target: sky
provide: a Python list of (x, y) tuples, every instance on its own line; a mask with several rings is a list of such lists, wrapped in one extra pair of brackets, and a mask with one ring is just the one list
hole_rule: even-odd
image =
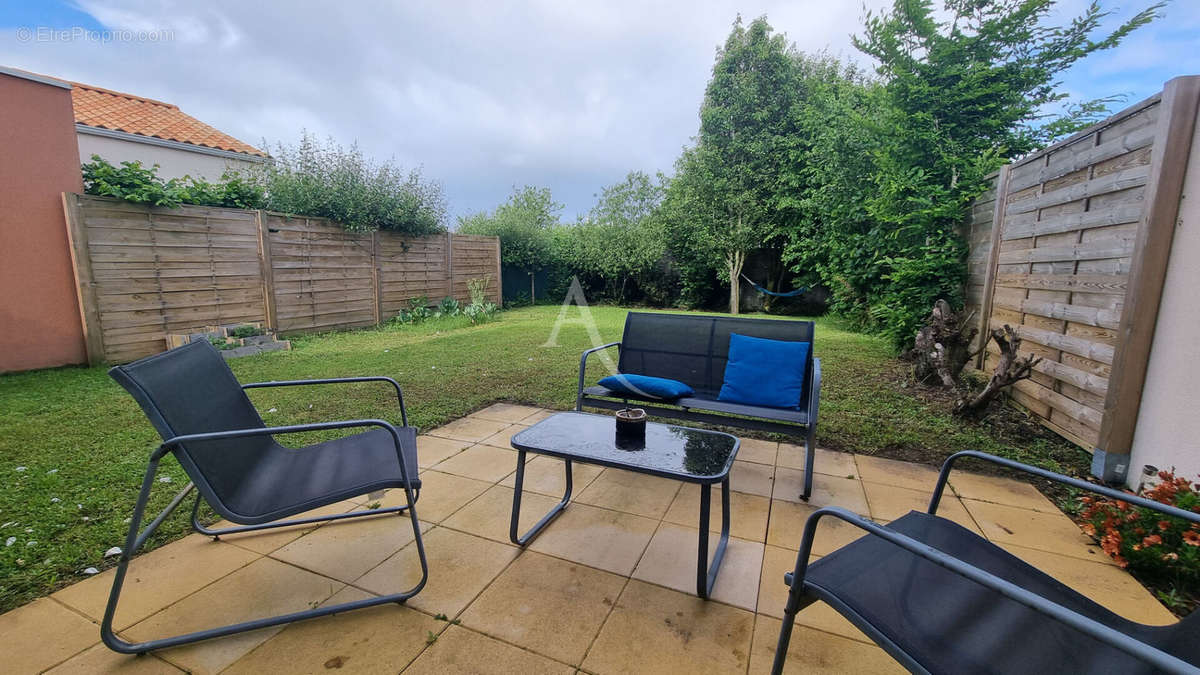
[[(748, 20), (763, 15), (803, 52), (824, 50), (869, 67), (871, 63), (851, 46), (851, 35), (860, 32), (864, 10), (889, 5), (889, 0), (677, 0), (629, 2), (551, 0), (356, 2), (262, 2), (147, 0), (77, 0), (40, 2), (0, 0), (0, 64), (175, 103), (185, 112), (253, 145), (296, 142), (303, 130), (347, 144), (356, 141), (368, 156), (422, 169), (425, 176), (443, 183), (451, 217), (494, 208), (519, 185), (546, 186), (563, 205), (565, 221), (587, 213), (601, 188), (619, 181), (631, 170), (669, 173), (679, 152), (698, 131), (698, 111), (716, 51), (739, 13)], [(1078, 100), (1123, 94), (1129, 105), (1157, 92), (1170, 77), (1200, 73), (1200, 0), (1176, 0), (1164, 10), (1167, 17), (1137, 32), (1116, 49), (1094, 55), (1062, 75), (1064, 89)], [(1149, 2), (1109, 1), (1116, 23)], [(1086, 0), (1062, 0), (1055, 11), (1064, 22), (1084, 8)]]

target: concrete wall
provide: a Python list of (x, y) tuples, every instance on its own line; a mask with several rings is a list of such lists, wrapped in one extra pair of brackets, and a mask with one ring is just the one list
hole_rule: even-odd
[(99, 155), (114, 165), (124, 161), (140, 161), (144, 166), (159, 165), (158, 175), (165, 179), (182, 177), (186, 175), (211, 181), (218, 181), (228, 168), (244, 170), (256, 165), (256, 163), (178, 148), (158, 146), (146, 143), (84, 133), (78, 133), (78, 157), (80, 163), (89, 162), (93, 154)]
[(22, 370), (85, 362), (86, 356), (62, 204), (62, 193), (82, 191), (70, 89), (0, 70), (0, 372)]
[(1191, 148), (1177, 226), (1175, 230), (1132, 449), (1129, 480), (1132, 487), (1139, 480), (1142, 466), (1150, 464), (1162, 469), (1175, 468), (1177, 472), (1194, 480), (1200, 473), (1200, 145), (1200, 125), (1197, 125)]

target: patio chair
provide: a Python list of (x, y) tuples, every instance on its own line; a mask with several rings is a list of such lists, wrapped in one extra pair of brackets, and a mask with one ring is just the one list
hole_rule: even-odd
[[(965, 457), (976, 458), (1199, 524), (1198, 514), (984, 453), (969, 451), (950, 456), (942, 467), (927, 513), (913, 511), (885, 526), (837, 507), (820, 508), (807, 519), (795, 568), (784, 579), (790, 588), (773, 667), (776, 675), (783, 670), (796, 612), (815, 601), (824, 600), (913, 673), (1148, 673), (1153, 672), (1200, 673), (1200, 611), (1168, 626), (1145, 626), (1120, 617), (969, 530), (935, 514), (954, 462)], [(865, 530), (867, 535), (810, 564), (809, 557), (817, 525), (823, 517), (837, 518)]]
[[(189, 344), (108, 371), (137, 401), (163, 440), (150, 458), (117, 567), (101, 628), (102, 641), (112, 650), (123, 653), (140, 653), (386, 603), (402, 603), (422, 590), (427, 578), (427, 562), (415, 508), (419, 488), (415, 430), (408, 425), (401, 389), (390, 377), (365, 377), (240, 384), (213, 345), (203, 341)], [(194, 490), (198, 492), (191, 512), (195, 530), (218, 539), (221, 535), (369, 516), (408, 513), (421, 568), (420, 581), (404, 592), (224, 626), (140, 643), (129, 643), (114, 635), (113, 620), (131, 557), (162, 523)], [(395, 388), (403, 426), (398, 428), (380, 418), (267, 427), (243, 390), (252, 388), (355, 383), (384, 382)], [(139, 530), (162, 457), (173, 452), (191, 481), (140, 534)], [(294, 519), (289, 517), (364, 494), (389, 488), (403, 488), (407, 500), (402, 506)], [(293, 450), (274, 441), (276, 435), (366, 427), (370, 430)], [(235, 526), (211, 530), (198, 522), (201, 497), (218, 514)]]

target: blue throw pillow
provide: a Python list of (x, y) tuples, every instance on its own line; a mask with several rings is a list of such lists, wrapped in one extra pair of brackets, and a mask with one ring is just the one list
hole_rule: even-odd
[(803, 391), (810, 343), (774, 340), (731, 334), (727, 363), (724, 375), (724, 382), (717, 399), (728, 402), (781, 408), (798, 409)]
[(695, 391), (686, 384), (675, 380), (632, 374), (618, 374), (604, 378), (599, 381), (599, 385), (613, 391), (643, 398), (670, 400), (692, 395)]

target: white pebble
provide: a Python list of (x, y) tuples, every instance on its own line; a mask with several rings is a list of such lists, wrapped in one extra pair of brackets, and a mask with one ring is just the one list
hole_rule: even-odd
[(169, 476), (163, 476), (159, 478), (159, 482), (162, 483), (168, 483), (172, 482), (172, 478)]
[(29, 547), (35, 546), (38, 542), (35, 540), (31, 540), (27, 542), (26, 546)]
[(104, 557), (110, 557), (122, 554), (122, 548), (113, 546), (105, 552)]
[(31, 533), (33, 532), (33, 528), (26, 528), (25, 531), (27, 533)]
[(88, 575), (94, 575), (99, 573), (98, 569), (94, 567), (89, 567), (83, 570), (83, 574)]
[(16, 537), (9, 537), (6, 541), (5, 546), (8, 547), (12, 546), (16, 541)]
[(49, 471), (48, 470), (47, 475), (52, 475), (58, 473), (59, 469), (53, 469)]
[(266, 412), (270, 413), (274, 413), (277, 412), (277, 408), (272, 407)]
[(9, 521), (0, 526), (0, 528), (6, 528), (17, 524), (17, 522), (15, 521)]
[(387, 349), (386, 350), (385, 348), (384, 353), (388, 353), (391, 351)]
[(51, 503), (57, 503), (61, 501), (60, 498), (54, 497), (50, 499)]
[(15, 470), (18, 472), (24, 472), (28, 469), (27, 468), (26, 466), (17, 466)]

